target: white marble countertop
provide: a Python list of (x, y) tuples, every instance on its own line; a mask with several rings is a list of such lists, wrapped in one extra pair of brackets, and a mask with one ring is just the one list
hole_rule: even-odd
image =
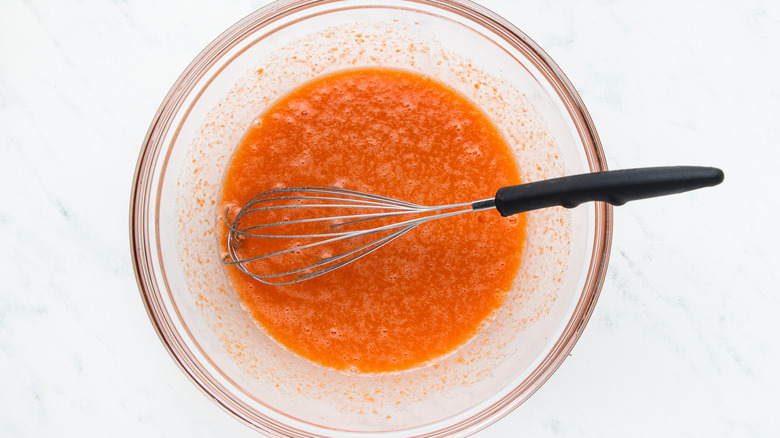
[[(629, 204), (615, 210), (614, 246), (606, 282), (588, 328), (560, 370), (526, 403), (477, 437), (777, 436), (780, 425), (780, 321), (780, 254), (777, 249), (780, 198), (777, 194), (780, 147), (780, 3), (771, 0), (669, 1), (611, 1), (483, 0), (483, 4), (522, 28), (552, 56), (579, 90), (597, 126), (612, 168), (681, 164), (715, 165), (724, 169), (727, 179), (721, 186), (680, 196)], [(248, 1), (100, 2), (3, 0), (0, 10), (0, 377), (0, 437), (74, 436), (251, 437), (260, 436), (215, 406), (190, 383), (161, 345), (145, 313), (132, 270), (128, 240), (128, 204), (134, 166), (146, 129), (169, 87), (194, 56), (224, 29), (266, 2)]]

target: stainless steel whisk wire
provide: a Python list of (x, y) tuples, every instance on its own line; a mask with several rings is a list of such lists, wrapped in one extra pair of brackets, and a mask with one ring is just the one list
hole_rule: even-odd
[[(339, 188), (295, 187), (271, 190), (256, 196), (246, 203), (232, 221), (228, 220), (229, 208), (225, 210), (224, 221), (228, 228), (228, 259), (222, 260), (226, 264), (231, 264), (256, 280), (266, 284), (279, 285), (293, 284), (325, 274), (357, 260), (377, 250), (418, 226), (429, 221), (493, 207), (492, 198), (483, 201), (433, 206), (425, 206), (376, 195)], [(360, 247), (333, 256), (322, 258), (318, 262), (299, 268), (277, 273), (261, 274), (250, 272), (244, 264), (336, 242), (391, 230), (395, 231)], [(424, 216), (370, 229), (312, 234), (259, 234), (252, 231), (265, 228), (307, 223), (333, 221), (347, 221), (329, 224), (331, 229), (362, 222), (412, 214), (429, 214)], [(241, 219), (251, 214), (288, 209), (322, 209), (344, 208), (381, 209), (381, 212), (319, 217), (268, 223), (240, 228)], [(259, 256), (241, 258), (237, 250), (243, 238), (299, 239), (310, 238), (324, 238), (318, 241)], [(279, 202), (303, 201), (317, 203), (290, 204), (263, 206)], [(298, 274), (294, 279), (287, 281), (269, 281), (268, 279), (290, 276)], [(455, 210), (436, 214), (431, 214), (447, 210)]]

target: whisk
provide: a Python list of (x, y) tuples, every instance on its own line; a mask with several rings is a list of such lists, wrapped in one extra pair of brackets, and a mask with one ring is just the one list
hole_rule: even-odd
[[(274, 285), (293, 284), (323, 275), (366, 256), (426, 222), (471, 212), (496, 208), (502, 217), (553, 206), (572, 208), (584, 202), (601, 201), (620, 206), (629, 201), (678, 193), (719, 184), (724, 180), (724, 173), (718, 168), (689, 166), (629, 169), (581, 174), (500, 188), (493, 198), (464, 203), (434, 206), (425, 206), (376, 195), (338, 188), (296, 187), (275, 189), (260, 194), (246, 203), (232, 220), (228, 221), (229, 209), (225, 211), (224, 221), (227, 226), (227, 254), (222, 263), (233, 265), (259, 282)], [(281, 239), (292, 242), (275, 250), (259, 254), (239, 254), (240, 247), (247, 245), (247, 239)], [(304, 252), (325, 245), (341, 245), (339, 254), (298, 256)], [(274, 265), (262, 262), (283, 258), (283, 262)], [(348, 241), (358, 241), (353, 247), (343, 248)], [(287, 217), (294, 210), (297, 216), (293, 218)]]

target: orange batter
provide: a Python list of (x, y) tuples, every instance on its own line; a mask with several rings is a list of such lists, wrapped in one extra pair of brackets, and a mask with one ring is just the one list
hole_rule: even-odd
[[(228, 219), (253, 196), (277, 187), (334, 186), (392, 197), (424, 205), (437, 205), (491, 198), (499, 187), (519, 183), (518, 169), (505, 142), (484, 114), (460, 94), (425, 76), (396, 70), (358, 69), (329, 75), (308, 83), (278, 101), (252, 125), (235, 154), (226, 173), (220, 212), (229, 207)], [(515, 277), (523, 248), (525, 223), (523, 215), (505, 219), (492, 209), (426, 223), (365, 258), (325, 275), (293, 285), (271, 286), (256, 282), (233, 267), (227, 267), (232, 285), (249, 311), (273, 338), (290, 350), (325, 366), (361, 372), (386, 372), (418, 366), (457, 349), (475, 335), (502, 302)], [(263, 248), (253, 247), (252, 253), (263, 253)]]

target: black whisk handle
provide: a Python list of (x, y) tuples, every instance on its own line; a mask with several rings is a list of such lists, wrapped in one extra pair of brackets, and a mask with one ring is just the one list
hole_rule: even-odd
[(513, 186), (504, 187), (498, 190), (495, 197), (495, 206), (503, 217), (526, 211), (555, 206), (571, 208), (588, 201), (601, 201), (616, 205), (622, 205), (629, 201), (679, 193), (720, 184), (724, 178), (722, 170), (710, 167), (686, 166), (673, 166), (630, 169), (599, 172), (569, 176)]

